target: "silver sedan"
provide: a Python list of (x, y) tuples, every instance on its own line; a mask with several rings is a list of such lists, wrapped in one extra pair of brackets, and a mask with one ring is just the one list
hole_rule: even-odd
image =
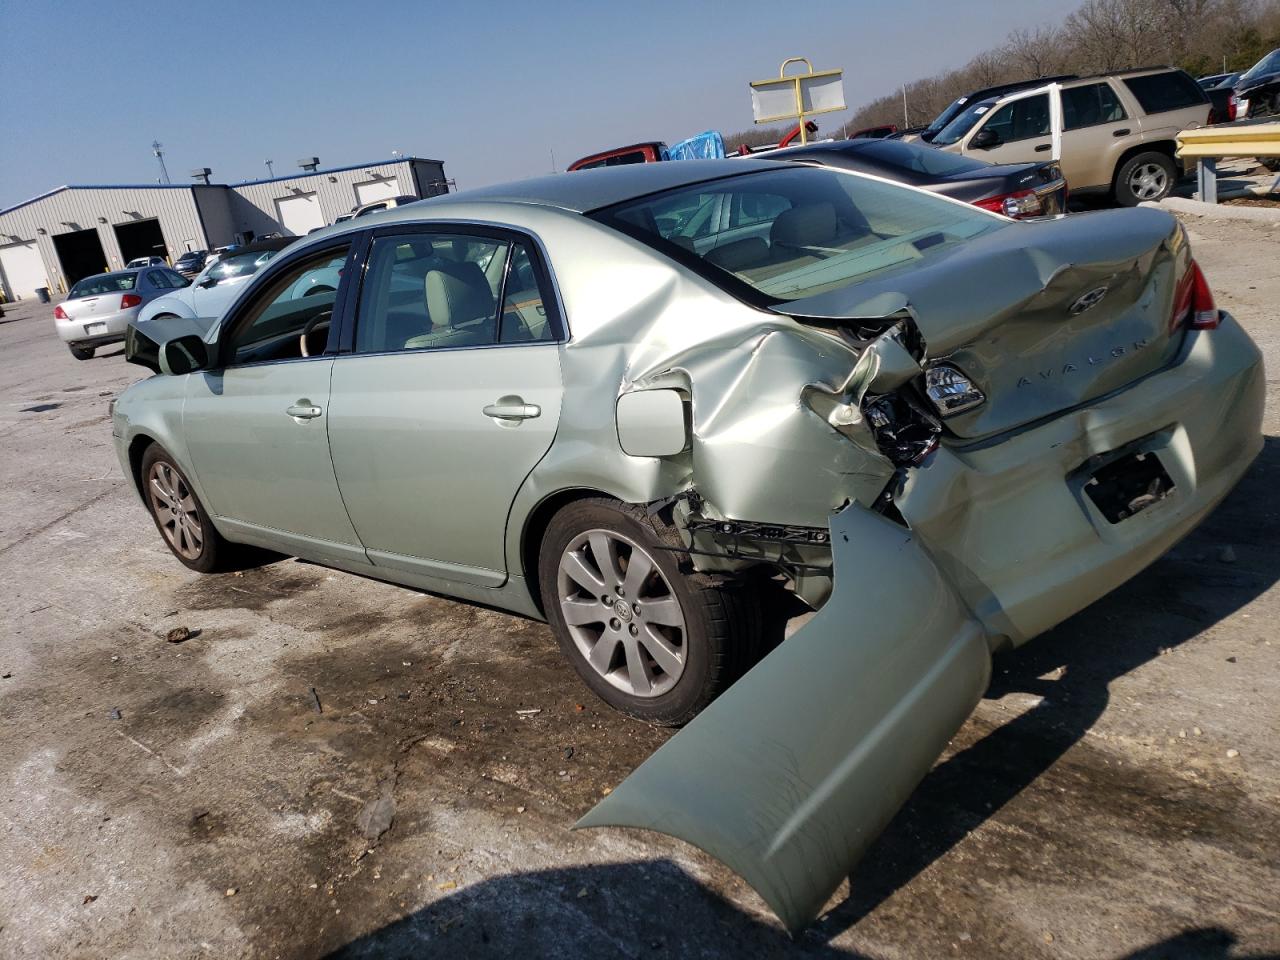
[(189, 285), (190, 281), (174, 270), (162, 265), (128, 269), (86, 277), (73, 284), (65, 301), (55, 307), (55, 329), (77, 360), (91, 359), (97, 347), (124, 340), (127, 328), (147, 303), (159, 297)]
[[(689, 723), (584, 818), (581, 825), (632, 825), (673, 833), (720, 857), (741, 873), (793, 929), (810, 920), (951, 739), (987, 686), (993, 650), (1027, 642), (1133, 576), (1205, 518), (1259, 453), (1266, 380), (1257, 348), (1231, 316), (1218, 310), (1183, 229), (1166, 212), (1138, 208), (1024, 223), (872, 176), (763, 161), (659, 163), (583, 172), (449, 196), (360, 218), (300, 240), (263, 268), (207, 334), (178, 336), (158, 346), (155, 377), (133, 384), (117, 402), (112, 423), (120, 462), (175, 556), (194, 571), (224, 570), (244, 544), (548, 620), (568, 661), (603, 700), (649, 722)], [(761, 602), (773, 592), (818, 612), (787, 640), (770, 633)], [(301, 283), (318, 272), (338, 279), (321, 287)]]

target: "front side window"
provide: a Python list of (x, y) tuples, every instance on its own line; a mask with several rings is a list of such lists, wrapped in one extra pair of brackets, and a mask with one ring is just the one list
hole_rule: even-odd
[(1126, 113), (1109, 83), (1103, 82), (1062, 90), (1063, 130), (1070, 130), (1125, 120)]
[(1012, 101), (999, 108), (986, 123), (982, 129), (995, 131), (999, 137), (999, 143), (1006, 143), (1051, 135), (1048, 97), (1046, 93)]
[(324, 352), (341, 275), (349, 248), (345, 247), (331, 249), (293, 265), (274, 278), (254, 296), (236, 322), (230, 337), (230, 361), (232, 365), (316, 356)]
[[(701, 273), (742, 298), (771, 304), (808, 297), (852, 284), (862, 279), (936, 258), (971, 238), (1008, 227), (1010, 222), (944, 199), (859, 175), (797, 165), (790, 169), (743, 175), (681, 188), (596, 211), (592, 216), (676, 259), (696, 266)], [(687, 243), (678, 221), (663, 212), (702, 204), (708, 196), (745, 208), (758, 197), (781, 198), (786, 206), (775, 203), (776, 214), (733, 232), (732, 238), (701, 249)], [(691, 205), (690, 198), (705, 198)]]

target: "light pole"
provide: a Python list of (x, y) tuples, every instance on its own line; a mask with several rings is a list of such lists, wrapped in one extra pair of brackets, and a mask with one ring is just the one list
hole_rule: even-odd
[(161, 183), (168, 184), (171, 182), (163, 159), (163, 144), (155, 139), (152, 144), (153, 154), (158, 160), (161, 172)]
[(274, 178), (273, 164), (273, 160), (267, 159), (264, 161), (268, 171), (269, 178)]

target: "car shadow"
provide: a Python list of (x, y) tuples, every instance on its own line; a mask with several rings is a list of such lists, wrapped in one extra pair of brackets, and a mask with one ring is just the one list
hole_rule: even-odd
[(1013, 693), (1042, 698), (1038, 704), (935, 766), (850, 876), (850, 896), (820, 922), (829, 937), (855, 925), (1033, 783), (1085, 736), (1109, 705), (1111, 682), (1195, 637), (1264, 593), (1280, 578), (1280, 526), (1275, 513), (1257, 508), (1271, 500), (1280, 470), (1280, 437), (1266, 437), (1263, 451), (1237, 487), (1199, 528), (1144, 572), (1072, 618), (1017, 650), (996, 656), (987, 699), (994, 701)]

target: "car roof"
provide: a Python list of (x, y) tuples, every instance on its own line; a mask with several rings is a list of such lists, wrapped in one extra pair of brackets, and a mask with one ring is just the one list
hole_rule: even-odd
[(86, 276), (81, 278), (75, 282), (76, 284), (88, 280), (92, 280), (104, 277), (116, 276), (126, 274), (136, 275), (149, 268), (145, 267), (133, 268), (126, 267), (121, 269), (103, 272)]
[[(434, 209), (441, 206), (481, 201), (519, 203), (555, 207), (573, 212), (584, 213), (657, 192), (734, 175), (776, 169), (775, 165), (762, 160), (740, 159), (669, 161), (591, 169), (466, 190), (425, 201)], [(411, 204), (396, 210), (414, 211), (418, 205)]]

